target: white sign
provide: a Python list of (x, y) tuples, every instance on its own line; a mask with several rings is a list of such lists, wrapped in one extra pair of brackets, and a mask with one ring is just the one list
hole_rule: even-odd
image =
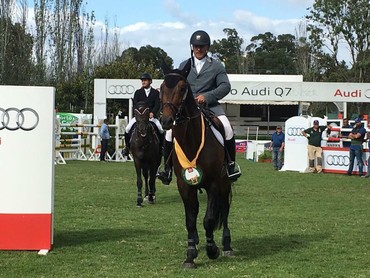
[(54, 104), (54, 88), (44, 87), (0, 86), (0, 174), (1, 178), (0, 195), (0, 249), (22, 249), (27, 250), (50, 249), (52, 242), (52, 229), (54, 170), (54, 123), (55, 119)]

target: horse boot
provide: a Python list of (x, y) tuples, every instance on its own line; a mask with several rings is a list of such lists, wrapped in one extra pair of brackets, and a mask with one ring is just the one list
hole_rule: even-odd
[(231, 181), (235, 181), (241, 176), (241, 172), (239, 166), (238, 168), (235, 162), (236, 154), (235, 139), (233, 136), (232, 139), (228, 140), (225, 140), (225, 146), (230, 158), (230, 161), (228, 161), (227, 169), (227, 173), (229, 178)]
[(125, 142), (125, 147), (122, 151), (122, 155), (124, 158), (125, 156), (127, 160), (131, 160), (131, 159), (129, 155), (130, 139), (131, 135), (130, 131), (129, 133), (125, 132), (124, 138)]
[(161, 171), (157, 173), (157, 177), (161, 180), (163, 184), (168, 185), (169, 185), (172, 180), (172, 157), (170, 157), (172, 152), (173, 146), (173, 142), (170, 142), (166, 140), (164, 140), (163, 152), (164, 160), (164, 171)]

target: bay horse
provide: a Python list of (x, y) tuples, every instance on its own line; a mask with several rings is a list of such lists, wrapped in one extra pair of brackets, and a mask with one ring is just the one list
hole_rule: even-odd
[(136, 121), (131, 138), (130, 149), (133, 157), (137, 179), (136, 183), (137, 185), (137, 207), (141, 207), (143, 202), (142, 193), (142, 187), (143, 185), (142, 176), (144, 177), (145, 187), (145, 196), (148, 196), (148, 203), (153, 204), (154, 202), (156, 189), (155, 185), (156, 173), (161, 161), (162, 155), (157, 129), (153, 123), (149, 119), (149, 109), (144, 102), (139, 102), (134, 110), (134, 114)]
[[(219, 257), (220, 251), (214, 240), (214, 231), (223, 227), (222, 238), (223, 252), (224, 256), (233, 256), (233, 251), (231, 247), (231, 237), (228, 225), (228, 218), (231, 200), (231, 182), (228, 177), (226, 169), (226, 155), (223, 145), (217, 139), (196, 101), (186, 79), (191, 65), (190, 60), (182, 70), (177, 69), (173, 70), (164, 64), (162, 68), (165, 76), (160, 88), (161, 92), (162, 112), (161, 122), (164, 129), (171, 129), (174, 143), (174, 149), (172, 153), (172, 161), (177, 180), (177, 186), (184, 205), (188, 243), (186, 260), (182, 263), (184, 268), (197, 268), (194, 260), (198, 255), (197, 246), (200, 242), (196, 225), (199, 208), (198, 191), (204, 189), (207, 193), (207, 207), (203, 222), (206, 238), (206, 250), (208, 258), (215, 259)], [(223, 126), (216, 116), (214, 121), (218, 121), (218, 125)]]

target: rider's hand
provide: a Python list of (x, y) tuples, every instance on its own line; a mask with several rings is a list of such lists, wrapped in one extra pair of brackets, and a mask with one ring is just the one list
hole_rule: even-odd
[(195, 99), (199, 104), (203, 104), (205, 102), (205, 98), (204, 95), (197, 95), (195, 98)]
[(149, 114), (149, 117), (150, 119), (154, 117), (154, 115), (151, 111)]

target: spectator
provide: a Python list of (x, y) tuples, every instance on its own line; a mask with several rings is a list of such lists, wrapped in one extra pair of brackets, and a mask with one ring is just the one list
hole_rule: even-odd
[(272, 152), (272, 161), (273, 167), (275, 170), (279, 170), (282, 168), (283, 160), (283, 156), (285, 135), (282, 131), (282, 127), (281, 126), (277, 126), (275, 131), (272, 135), (272, 137), (269, 148)]
[[(313, 127), (307, 129), (303, 131), (302, 130), (302, 135), (308, 138), (308, 151), (309, 167), (309, 171), (312, 173), (316, 173), (314, 172), (321, 173), (322, 171), (322, 150), (321, 146), (322, 134), (324, 130), (328, 128), (330, 132), (331, 125), (324, 126), (320, 126), (318, 120), (314, 120), (313, 125)], [(316, 160), (316, 168), (315, 165), (315, 158)]]
[(348, 136), (349, 139), (351, 139), (350, 152), (350, 164), (347, 173), (348, 176), (351, 176), (353, 170), (355, 157), (357, 160), (359, 171), (359, 175), (363, 177), (363, 165), (364, 165), (362, 157), (363, 153), (363, 148), (362, 144), (363, 144), (366, 131), (364, 127), (362, 127), (361, 119), (358, 116), (355, 120), (355, 124), (352, 130)]
[(108, 149), (108, 147), (110, 136), (108, 126), (108, 119), (104, 119), (103, 123), (100, 130), (101, 144), (100, 161), (105, 162), (106, 162), (105, 158), (105, 154)]

